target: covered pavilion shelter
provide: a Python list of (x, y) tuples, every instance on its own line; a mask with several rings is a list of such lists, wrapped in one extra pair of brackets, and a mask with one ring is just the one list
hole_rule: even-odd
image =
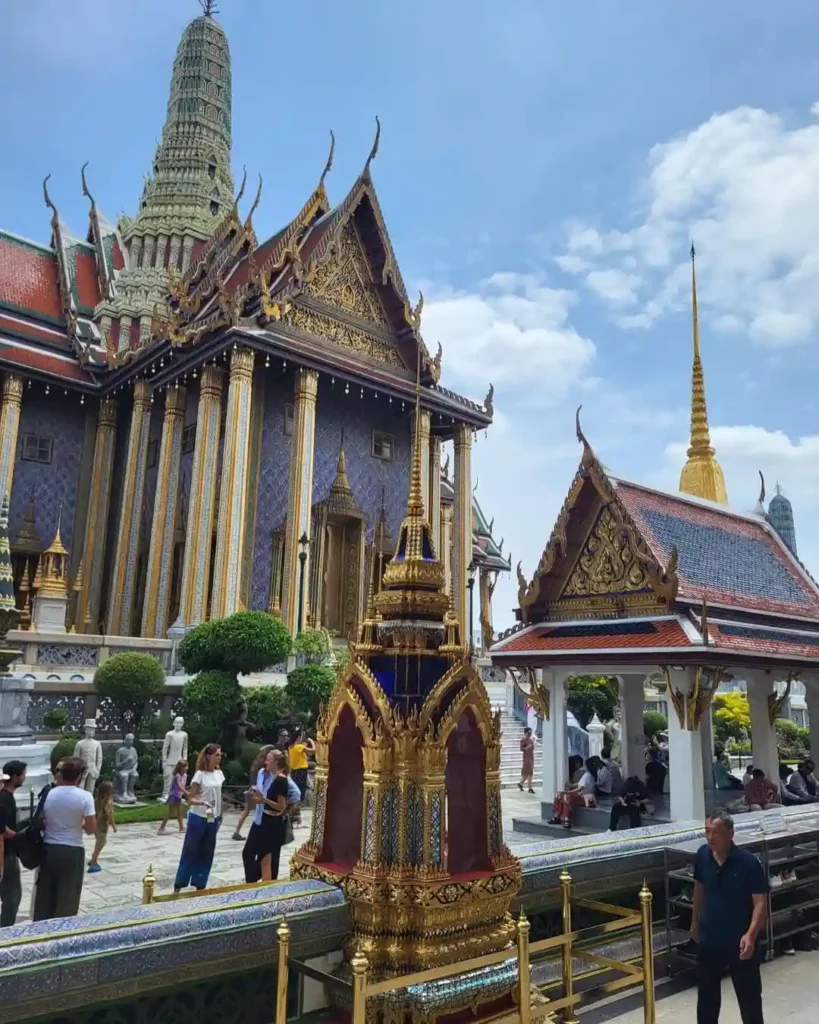
[(683, 494), (669, 494), (610, 476), (600, 463), (582, 431), (578, 413), (577, 432), (583, 451), (580, 466), (531, 582), (519, 570), (518, 624), (502, 636), (490, 651), (494, 666), (526, 671), (543, 719), (543, 808), (549, 809), (555, 793), (564, 786), (567, 767), (565, 682), (576, 674), (602, 674), (620, 679), (623, 775), (645, 775), (645, 739), (643, 733), (644, 687), (647, 680), (666, 683), (669, 706), (669, 782), (671, 819), (678, 821), (704, 818), (707, 788), (712, 787), (711, 701), (720, 682), (745, 679), (750, 705), (754, 765), (778, 781), (778, 758), (775, 726), (793, 681), (799, 678), (806, 686), (813, 752), (819, 751), (819, 587), (762, 514), (740, 514), (719, 503)]

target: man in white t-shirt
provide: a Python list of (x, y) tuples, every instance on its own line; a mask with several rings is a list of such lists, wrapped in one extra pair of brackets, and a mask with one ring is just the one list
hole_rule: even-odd
[(38, 874), (33, 916), (34, 921), (73, 916), (78, 913), (85, 869), (85, 857), (83, 833), (93, 835), (96, 829), (95, 809), (92, 793), (80, 788), (86, 765), (80, 758), (69, 757), (59, 763), (54, 786), (46, 797), (43, 809), (45, 822), (43, 855)]

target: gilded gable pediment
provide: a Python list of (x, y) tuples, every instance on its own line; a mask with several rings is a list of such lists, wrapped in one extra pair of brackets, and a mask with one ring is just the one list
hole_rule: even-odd
[(620, 595), (648, 590), (652, 587), (648, 566), (638, 556), (627, 529), (616, 518), (608, 506), (603, 506), (578, 556), (560, 596), (574, 598), (607, 595)]
[(344, 226), (333, 254), (317, 266), (304, 292), (323, 304), (335, 307), (346, 314), (357, 317), (371, 325), (388, 330), (390, 325), (374, 284), (369, 260), (359, 240), (353, 217)]

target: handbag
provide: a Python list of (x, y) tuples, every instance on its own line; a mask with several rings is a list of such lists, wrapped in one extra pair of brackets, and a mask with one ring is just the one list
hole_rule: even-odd
[(44, 806), (46, 798), (52, 787), (50, 784), (40, 794), (35, 812), (28, 822), (22, 826), (18, 830), (13, 841), (13, 850), (23, 867), (29, 870), (33, 870), (39, 867), (43, 859), (44, 845), (44, 831), (45, 823)]

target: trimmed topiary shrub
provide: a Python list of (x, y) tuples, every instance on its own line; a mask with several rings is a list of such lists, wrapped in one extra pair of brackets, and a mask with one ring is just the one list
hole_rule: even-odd
[(288, 675), (285, 691), (294, 712), (308, 713), (311, 723), (317, 719), (320, 707), (327, 704), (336, 681), (336, 672), (327, 665), (307, 664), (293, 669)]
[(248, 707), (248, 717), (256, 726), (262, 739), (266, 742), (274, 742), (279, 727), (291, 719), (291, 701), (284, 687), (268, 685), (248, 688), (242, 690), (242, 697), (246, 700)]
[(165, 672), (158, 660), (150, 655), (137, 652), (123, 652), (113, 656), (95, 671), (94, 686), (99, 695), (110, 699), (124, 721), (137, 733), (148, 700), (160, 694), (165, 682)]
[(75, 747), (80, 738), (80, 734), (66, 734), (55, 745), (52, 749), (50, 755), (50, 763), (52, 774), (56, 772), (56, 766), (60, 760), (69, 756), (73, 756)]
[(48, 728), (56, 731), (63, 732), (68, 722), (68, 713), (66, 709), (61, 707), (55, 707), (47, 710), (43, 715), (43, 724)]
[(231, 673), (235, 675), (261, 671), (285, 660), (291, 649), (292, 643), (290, 635), (281, 620), (263, 612), (255, 611), (237, 613), (224, 619), (212, 620), (195, 627), (186, 634), (179, 646), (178, 657), (185, 671), (190, 673), (215, 670)]
[(221, 670), (202, 670), (187, 682), (183, 688), (182, 697), (186, 712), (198, 720), (202, 727), (215, 737), (223, 722), (233, 716), (237, 703), (241, 697), (241, 689), (234, 674)]
[(660, 712), (654, 711), (645, 711), (643, 718), (644, 734), (647, 739), (651, 739), (658, 734), (666, 732), (668, 728), (668, 720), (666, 716)]

